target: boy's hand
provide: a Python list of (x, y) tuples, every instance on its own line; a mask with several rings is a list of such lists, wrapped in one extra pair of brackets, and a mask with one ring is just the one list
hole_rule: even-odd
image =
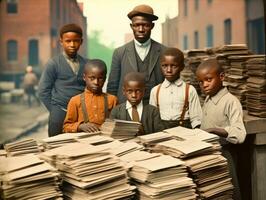
[(228, 133), (224, 130), (226, 129), (218, 128), (208, 128), (210, 129), (205, 129), (206, 132), (212, 133), (218, 135), (218, 136), (226, 138), (228, 135)]
[(78, 130), (78, 131), (89, 132), (93, 132), (100, 131), (100, 130), (97, 125), (93, 123), (87, 122), (88, 123), (83, 123), (79, 125)]

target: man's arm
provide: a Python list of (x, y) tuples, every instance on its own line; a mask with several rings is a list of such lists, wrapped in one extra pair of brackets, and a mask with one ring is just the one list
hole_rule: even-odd
[(46, 65), (41, 77), (39, 84), (38, 90), (38, 94), (40, 99), (47, 109), (50, 111), (51, 107), (52, 90), (54, 86), (56, 79), (57, 75), (56, 68), (56, 64), (54, 61), (50, 60)]
[(119, 85), (121, 73), (121, 61), (119, 53), (117, 49), (116, 49), (113, 54), (112, 59), (111, 69), (108, 80), (107, 87), (107, 93), (113, 94), (113, 95), (117, 96)]

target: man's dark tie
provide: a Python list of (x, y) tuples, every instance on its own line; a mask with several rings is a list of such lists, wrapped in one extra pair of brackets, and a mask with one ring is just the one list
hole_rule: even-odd
[(132, 106), (132, 120), (136, 122), (139, 122), (140, 121), (139, 116), (137, 109), (137, 107), (136, 106)]

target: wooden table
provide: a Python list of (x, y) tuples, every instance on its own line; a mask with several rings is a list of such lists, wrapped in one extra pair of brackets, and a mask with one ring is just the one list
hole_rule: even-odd
[(249, 158), (250, 164), (251, 182), (252, 200), (265, 200), (266, 198), (266, 118), (260, 118), (248, 115), (247, 112), (244, 112), (244, 121), (247, 132), (247, 139), (253, 138), (249, 141), (251, 141), (250, 146), (250, 160)]

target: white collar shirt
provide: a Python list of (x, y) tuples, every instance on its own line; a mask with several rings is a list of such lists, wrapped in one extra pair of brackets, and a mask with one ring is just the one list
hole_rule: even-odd
[(138, 42), (135, 38), (134, 40), (135, 48), (137, 53), (142, 61), (144, 61), (144, 60), (148, 54), (151, 47), (151, 39), (148, 39), (146, 42), (142, 43)]
[[(131, 119), (133, 120), (132, 115), (132, 106), (129, 101), (126, 101), (126, 109)], [(137, 108), (137, 109), (139, 116), (140, 121), (141, 119), (141, 118), (143, 110), (143, 102), (142, 101), (136, 106)]]
[[(159, 103), (159, 108), (162, 121), (163, 120), (180, 120), (181, 115), (183, 108), (185, 100), (185, 92), (186, 84), (183, 80), (179, 79), (174, 82), (170, 82), (165, 79), (161, 86), (158, 97)], [(199, 99), (197, 92), (194, 87), (190, 84), (189, 91), (189, 109), (185, 113), (184, 119), (190, 119), (191, 124), (193, 128), (201, 124), (202, 111)], [(149, 103), (152, 105), (157, 106), (157, 99), (156, 97), (157, 93), (158, 85), (151, 90), (150, 101)]]

